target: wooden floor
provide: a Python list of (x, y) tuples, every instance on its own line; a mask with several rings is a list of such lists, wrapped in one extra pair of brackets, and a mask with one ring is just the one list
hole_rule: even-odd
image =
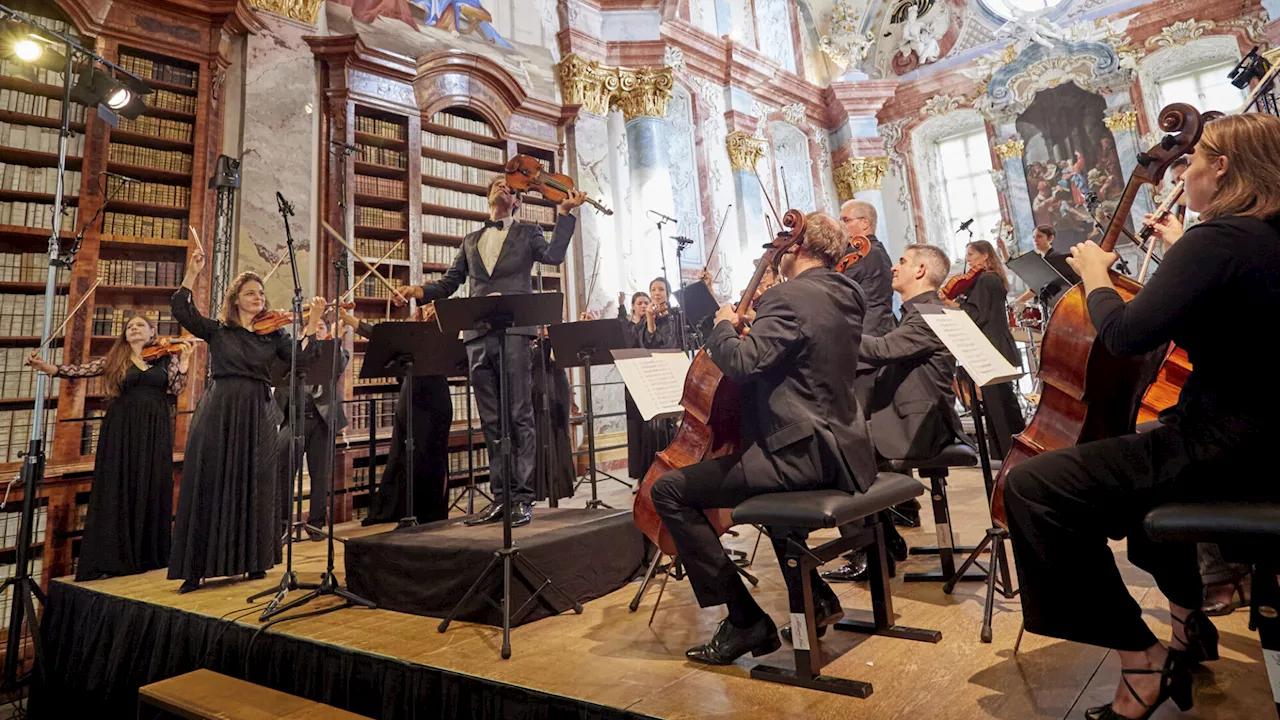
[[(748, 679), (749, 657), (728, 668), (710, 668), (685, 662), (684, 650), (707, 639), (722, 616), (720, 609), (699, 610), (686, 582), (669, 582), (652, 627), (648, 622), (656, 591), (650, 591), (637, 614), (628, 611), (635, 584), (586, 605), (583, 615), (566, 614), (515, 629), (512, 658), (499, 660), (500, 629), (457, 623), (446, 635), (437, 633), (438, 620), (390, 612), (353, 609), (279, 624), (270, 630), (310, 640), (334, 644), (663, 718), (927, 718), (931, 720), (1082, 718), (1085, 708), (1109, 701), (1119, 673), (1116, 657), (1102, 649), (1027, 635), (1017, 656), (1011, 653), (1022, 617), (1017, 601), (998, 603), (992, 645), (979, 643), (983, 585), (964, 584), (950, 597), (934, 584), (902, 584), (900, 575), (893, 585), (899, 624), (942, 630), (945, 638), (937, 645), (829, 632), (825, 647), (845, 653), (827, 668), (828, 674), (875, 683), (872, 697), (858, 700)], [(1219, 619), (1222, 658), (1197, 674), (1196, 709), (1182, 715), (1168, 703), (1155, 718), (1244, 719), (1275, 718), (1257, 636), (1247, 630), (1247, 612)], [(87, 584), (101, 591), (218, 617), (245, 606), (244, 597), (279, 581), (275, 572), (265, 581), (215, 583), (199, 592), (179, 596), (178, 584), (157, 572)], [(954, 472), (950, 483), (953, 521), (960, 542), (976, 542), (987, 524), (980, 473)], [(1158, 636), (1169, 637), (1168, 609), (1150, 577), (1127, 563), (1122, 544), (1114, 547), (1126, 580)], [(761, 543), (754, 571), (761, 577), (755, 596), (776, 621), (786, 617), (786, 593), (768, 542)], [(324, 566), (324, 543), (300, 543), (297, 568), (304, 581), (315, 578)], [(868, 594), (862, 586), (837, 585), (845, 610), (869, 608)], [(615, 482), (601, 484), (601, 496), (614, 507), (630, 504), (630, 492)], [(906, 533), (911, 544), (932, 544), (933, 527), (926, 517), (924, 527)], [(353, 536), (390, 529), (340, 526), (338, 535)], [(750, 552), (757, 535), (752, 529), (733, 544)], [(785, 648), (767, 661), (790, 664)], [(930, 561), (914, 557), (907, 566), (921, 568)], [(256, 625), (257, 612), (240, 622)]]

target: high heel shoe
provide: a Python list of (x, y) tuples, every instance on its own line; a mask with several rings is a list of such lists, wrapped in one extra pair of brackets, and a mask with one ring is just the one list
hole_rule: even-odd
[[(1144, 713), (1136, 719), (1116, 713), (1110, 702), (1106, 705), (1088, 709), (1085, 714), (1086, 720), (1148, 720), (1166, 699), (1172, 699), (1179, 709), (1185, 712), (1192, 708), (1192, 679), (1188, 668), (1184, 665), (1185, 659), (1178, 653), (1169, 651), (1163, 669), (1123, 669), (1121, 678), (1128, 690), (1144, 709)], [(1151, 675), (1158, 673), (1161, 677), (1160, 691), (1155, 701), (1148, 705), (1128, 681), (1127, 675)]]
[[(1241, 578), (1232, 582), (1224, 583), (1216, 583), (1212, 586), (1231, 586), (1231, 593), (1227, 602), (1217, 601), (1209, 601), (1204, 603), (1201, 608), (1204, 614), (1211, 617), (1216, 617), (1229, 615), (1239, 608), (1249, 604), (1246, 588), (1246, 578)], [(1239, 601), (1235, 602), (1238, 596)]]
[[(1208, 661), (1216, 661), (1219, 657), (1218, 646), (1219, 634), (1209, 617), (1202, 610), (1194, 610), (1188, 614), (1186, 618), (1179, 618), (1171, 613), (1174, 624), (1174, 636), (1185, 648), (1180, 650), (1169, 649), (1171, 653), (1179, 653), (1190, 667)], [(1179, 637), (1178, 625), (1182, 626), (1182, 633)]]

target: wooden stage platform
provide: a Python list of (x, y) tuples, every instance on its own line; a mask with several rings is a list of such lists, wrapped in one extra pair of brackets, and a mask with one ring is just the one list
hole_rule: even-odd
[[(1011, 653), (1022, 616), (1016, 600), (998, 604), (992, 645), (979, 643), (983, 585), (964, 584), (948, 597), (936, 584), (902, 584), (901, 573), (894, 583), (895, 608), (903, 625), (942, 630), (943, 641), (934, 645), (829, 632), (826, 646), (844, 654), (825, 670), (830, 674), (874, 683), (874, 695), (860, 700), (751, 680), (749, 656), (730, 668), (710, 668), (685, 662), (685, 649), (710, 637), (721, 611), (698, 609), (686, 582), (669, 582), (652, 626), (648, 620), (657, 589), (648, 592), (638, 613), (627, 611), (635, 583), (586, 605), (583, 615), (564, 614), (514, 629), (512, 659), (498, 659), (499, 628), (460, 623), (439, 635), (436, 619), (376, 610), (349, 609), (278, 623), (266, 631), (298, 643), (316, 643), (486, 681), (493, 687), (511, 688), (585, 704), (582, 717), (609, 715), (608, 709), (662, 718), (927, 718), (931, 720), (1083, 718), (1084, 709), (1109, 700), (1119, 673), (1116, 656), (1101, 649), (1027, 635), (1018, 656)], [(1220, 619), (1222, 660), (1207, 665), (1197, 676), (1196, 709), (1183, 715), (1169, 704), (1156, 718), (1242, 719), (1275, 718), (1258, 640), (1246, 627), (1247, 612)], [(157, 573), (83, 584), (80, 588), (214, 619), (246, 609), (245, 597), (276, 583), (277, 573), (260, 582), (217, 582), (199, 592), (179, 596), (177, 583)], [(978, 472), (954, 472), (950, 486), (954, 523), (959, 541), (976, 542), (987, 524)], [(1169, 637), (1168, 609), (1150, 577), (1127, 564), (1122, 544), (1115, 547), (1124, 575), (1159, 637)], [(761, 543), (754, 569), (762, 582), (753, 592), (775, 620), (786, 617), (785, 591), (767, 540)], [(324, 543), (297, 544), (301, 579), (315, 579), (324, 563)], [(864, 586), (836, 585), (846, 610), (870, 608)], [(630, 494), (615, 483), (605, 484), (604, 499), (617, 507), (629, 504)], [(906, 532), (911, 544), (933, 544), (933, 526), (927, 517), (923, 528)], [(751, 552), (757, 532), (745, 528), (735, 546)], [(350, 537), (389, 529), (342, 526), (339, 533)], [(237, 622), (246, 629), (258, 626), (256, 613)], [(328, 598), (304, 609), (315, 610), (338, 604)], [(791, 662), (785, 646), (770, 662)], [(906, 566), (921, 568), (930, 560), (913, 557)]]

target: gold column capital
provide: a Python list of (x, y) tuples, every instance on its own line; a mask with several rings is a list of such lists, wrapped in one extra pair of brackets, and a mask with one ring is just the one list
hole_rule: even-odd
[(1127, 111), (1119, 111), (1105, 116), (1104, 123), (1108, 129), (1114, 133), (1121, 131), (1136, 131), (1137, 125), (1137, 114), (1136, 110), (1129, 110)]
[(651, 117), (662, 118), (666, 116), (674, 84), (673, 68), (667, 67), (661, 68), (643, 68), (636, 70), (617, 68), (618, 88), (613, 97), (613, 105), (623, 112), (624, 120), (628, 122), (638, 117)]
[(623, 112), (625, 120), (629, 121), (637, 117), (665, 117), (674, 84), (674, 71), (668, 67), (635, 69), (605, 66), (596, 61), (589, 61), (575, 54), (569, 54), (561, 62), (558, 71), (564, 102), (571, 105), (578, 105), (597, 115), (607, 115), (610, 110), (616, 108)]
[(1025, 150), (1025, 142), (1017, 138), (1013, 138), (1005, 142), (995, 146), (996, 153), (1001, 160), (1006, 160), (1023, 157)]
[(726, 139), (726, 148), (730, 161), (731, 170), (753, 172), (758, 162), (764, 155), (764, 141), (744, 131), (738, 130), (727, 134)]
[(248, 0), (249, 6), (306, 23), (315, 24), (318, 18), (318, 12), (322, 4), (322, 0)]
[(839, 198), (842, 202), (853, 198), (857, 192), (874, 189), (880, 189), (885, 175), (889, 167), (889, 158), (884, 156), (861, 158), (852, 156), (834, 170), (834, 177)]

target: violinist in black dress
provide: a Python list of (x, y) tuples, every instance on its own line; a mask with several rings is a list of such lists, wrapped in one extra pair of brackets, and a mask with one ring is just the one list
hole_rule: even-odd
[[(647, 472), (653, 458), (652, 451), (646, 457), (643, 438), (647, 425), (634, 402), (629, 390), (624, 390), (626, 413), (628, 445), (628, 475), (633, 478), (642, 478)], [(645, 315), (651, 302), (649, 294), (642, 292), (632, 294), (630, 315), (625, 308), (626, 293), (619, 293), (618, 320), (622, 327), (624, 340), (628, 348), (641, 348), (641, 334), (645, 324)]]
[(128, 318), (123, 331), (105, 357), (93, 359), (88, 363), (55, 365), (43, 361), (36, 352), (25, 363), (46, 374), (71, 379), (102, 376), (104, 393), (109, 403), (101, 422), (92, 485), (76, 579), (82, 581), (134, 574), (168, 566), (173, 487), (173, 447), (174, 425), (171, 402), (186, 386), (191, 345), (185, 342), (178, 357), (166, 354), (150, 364), (142, 360), (141, 350), (155, 339), (156, 327), (141, 314)]
[[(988, 340), (1007, 361), (1016, 367), (1021, 367), (1021, 359), (1008, 323), (1006, 308), (1008, 286), (1007, 273), (990, 242), (976, 241), (968, 244), (966, 250), (966, 261), (970, 268), (982, 268), (971, 286), (957, 301), (943, 296), (944, 303), (962, 308), (973, 320)], [(980, 389), (991, 426), (991, 457), (996, 460), (1002, 460), (1012, 447), (1012, 436), (1024, 430), (1025, 422), (1017, 399), (1014, 383), (1010, 381), (984, 387)]]
[[(186, 330), (208, 342), (213, 378), (193, 417), (187, 442), (168, 577), (184, 581), (179, 593), (198, 589), (203, 578), (248, 574), (250, 579), (260, 578), (280, 557), (277, 467), (279, 412), (271, 398), (270, 385), (276, 363), (289, 363), (295, 343), (281, 329), (260, 335), (252, 329), (254, 319), (265, 310), (266, 300), (262, 280), (253, 272), (242, 273), (230, 284), (217, 321), (204, 316), (195, 305), (193, 288), (206, 261), (202, 250), (192, 252), (183, 285), (170, 301), (173, 315)], [(322, 315), (316, 311), (310, 315), (299, 351), (299, 363), (308, 361), (315, 348), (309, 342)], [(325, 300), (316, 297), (312, 306), (322, 307)]]
[[(1113, 288), (1107, 271), (1118, 258), (1090, 242), (1074, 247), (1070, 262), (1083, 280), (1089, 315), (1103, 346), (1115, 355), (1139, 355), (1170, 341), (1185, 349), (1194, 367), (1175, 406), (1161, 413), (1161, 427), (1150, 432), (1101, 440), (1044, 454), (1019, 464), (1008, 473), (1005, 497), (1027, 631), (1118, 650), (1122, 672), (1112, 703), (1086, 711), (1087, 719), (1147, 718), (1170, 696), (1184, 711), (1192, 706), (1192, 666), (1217, 657), (1217, 631), (1201, 610), (1201, 583), (1194, 544), (1152, 543), (1141, 526), (1147, 511), (1170, 502), (1280, 502), (1280, 484), (1260, 469), (1271, 466), (1279, 423), (1275, 411), (1280, 387), (1244, 370), (1240, 361), (1256, 346), (1257, 318), (1280, 314), (1280, 143), (1280, 118), (1259, 113), (1223, 117), (1206, 123), (1184, 177), (1188, 207), (1203, 219), (1183, 234), (1176, 220), (1157, 221), (1155, 231), (1169, 247), (1159, 271), (1127, 305)], [(1173, 634), (1168, 645), (1160, 642), (1144, 622), (1143, 611), (1128, 590), (1108, 546), (1108, 539), (1128, 538), (1128, 559), (1151, 574), (1169, 603)]]

